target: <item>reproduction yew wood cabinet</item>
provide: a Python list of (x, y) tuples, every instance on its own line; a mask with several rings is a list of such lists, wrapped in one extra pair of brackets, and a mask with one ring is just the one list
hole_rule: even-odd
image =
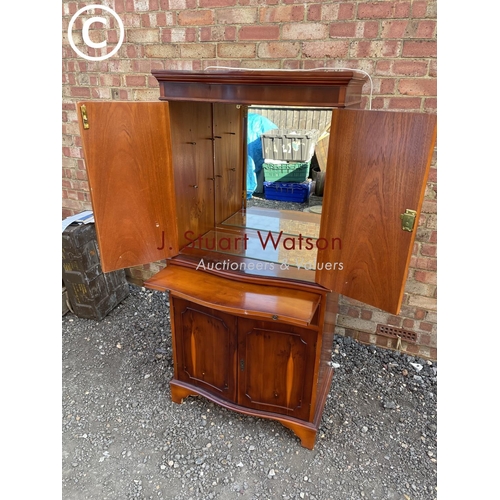
[[(211, 72), (153, 71), (160, 85), (160, 102), (82, 102), (77, 105), (103, 270), (107, 272), (166, 259), (168, 265), (145, 283), (148, 288), (170, 292), (174, 366), (171, 395), (175, 403), (190, 395), (201, 395), (225, 407), (246, 414), (274, 419), (293, 430), (305, 447), (312, 449), (332, 379), (331, 352), (339, 293), (393, 313), (399, 313), (418, 219), (435, 140), (435, 115), (359, 110), (364, 77), (354, 71), (280, 71), (216, 70)], [(246, 208), (246, 117), (251, 104), (332, 108), (332, 118), (322, 214)]]

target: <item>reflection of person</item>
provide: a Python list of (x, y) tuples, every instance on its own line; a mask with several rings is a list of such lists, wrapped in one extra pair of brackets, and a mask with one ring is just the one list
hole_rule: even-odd
[(270, 130), (279, 128), (275, 124), (265, 117), (255, 113), (248, 113), (247, 138), (247, 152), (248, 156), (247, 161), (247, 199), (251, 198), (253, 193), (262, 193), (262, 186), (263, 177), (262, 174), (262, 166), (264, 162), (261, 139), (261, 135)]

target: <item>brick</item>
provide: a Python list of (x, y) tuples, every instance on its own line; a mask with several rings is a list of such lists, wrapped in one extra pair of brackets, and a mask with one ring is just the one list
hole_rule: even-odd
[(357, 23), (351, 22), (339, 22), (335, 23), (331, 23), (329, 31), (330, 37), (347, 37), (351, 38), (355, 37), (357, 30)]
[(386, 337), (377, 335), (376, 338), (376, 342), (375, 342), (377, 346), (385, 348), (390, 346), (392, 344), (392, 340)]
[(169, 28), (167, 29), (163, 29), (161, 33), (161, 38), (162, 42), (172, 43), (185, 42), (196, 42), (196, 28)]
[(361, 332), (357, 332), (357, 336), (356, 334), (352, 335), (355, 339), (356, 337), (358, 341), (365, 344), (370, 344), (371, 342), (371, 337), (369, 333), (363, 332), (359, 331)]
[(436, 200), (424, 200), (422, 206), (422, 212), (425, 213), (437, 213), (437, 204)]
[(320, 21), (322, 18), (322, 8), (321, 4), (314, 4), (307, 7), (307, 21)]
[(216, 45), (207, 43), (196, 43), (194, 44), (183, 44), (179, 45), (181, 58), (190, 58), (194, 59), (201, 58), (212, 58), (216, 56)]
[(437, 249), (436, 245), (427, 244), (423, 244), (422, 243), (420, 253), (421, 251), (421, 255), (435, 257), (437, 253)]
[(272, 60), (274, 59), (245, 59), (241, 61), (241, 67), (249, 68), (262, 69), (268, 68), (269, 69), (281, 69), (282, 60), (280, 59)]
[(341, 20), (352, 19), (354, 18), (355, 6), (355, 4), (346, 2), (346, 3), (342, 2), (338, 7), (338, 12), (337, 19)]
[(434, 326), (430, 323), (421, 321), (419, 324), (419, 329), (424, 331), (431, 332), (433, 327)]
[(220, 25), (213, 27), (202, 27), (200, 31), (200, 41), (210, 41), (214, 42), (219, 41), (236, 41), (236, 33), (237, 29), (233, 26), (228, 26)]
[(300, 42), (264, 42), (259, 44), (258, 51), (258, 58), (284, 58), (289, 57), (293, 58), (298, 56), (300, 52)]
[(181, 25), (193, 25), (191, 26), (208, 25), (213, 24), (213, 12), (210, 10), (187, 10), (178, 13), (178, 24)]
[(357, 29), (356, 36), (359, 38), (378, 38), (379, 34), (379, 23), (375, 21), (365, 21), (367, 22), (357, 23)]
[(392, 67), (393, 75), (423, 76), (427, 74), (429, 66), (428, 61), (420, 61), (401, 60), (393, 62)]
[(436, 33), (436, 21), (430, 20), (424, 21), (419, 21), (415, 34), (415, 38), (434, 38)]
[(267, 7), (261, 8), (259, 18), (261, 23), (271, 23), (294, 22), (305, 20), (304, 19), (305, 10), (303, 5), (286, 5), (288, 6)]
[(420, 78), (422, 79), (400, 79), (398, 86), (398, 90), (401, 94), (405, 95), (418, 96), (435, 96), (437, 93), (437, 79)]
[(218, 7), (228, 7), (233, 6), (237, 4), (237, 0), (199, 0), (199, 7), (203, 8)]
[[(338, 2), (333, 3), (327, 2), (329, 3), (322, 3), (320, 6), (321, 10), (320, 21), (333, 21), (340, 20), (351, 19), (355, 16), (346, 16), (342, 18), (339, 17), (340, 6)], [(351, 13), (353, 13), (353, 8)]]
[(406, 329), (413, 329), (415, 324), (414, 320), (406, 318), (404, 319), (403, 320), (402, 327)]
[(402, 56), (405, 57), (437, 57), (437, 41), (431, 41), (423, 40), (421, 41), (405, 40), (403, 45)]
[(411, 5), (411, 1), (396, 2), (394, 5), (393, 17), (396, 18), (406, 18), (410, 17)]
[(142, 87), (146, 86), (146, 76), (128, 75), (125, 78), (125, 82), (126, 86), (133, 87)]
[(423, 0), (425, 1), (414, 1), (412, 7), (412, 17), (415, 18), (419, 18), (426, 17), (427, 11), (427, 1)]
[(242, 58), (255, 57), (256, 51), (256, 43), (221, 43), (217, 45), (217, 57), (226, 58)]
[(228, 9), (221, 9), (216, 11), (216, 22), (219, 24), (255, 24), (257, 21), (258, 13), (257, 8), (246, 8), (242, 8)]
[(360, 318), (366, 320), (371, 320), (373, 312), (369, 310), (365, 309), (361, 310)]
[(413, 267), (417, 268), (415, 269), (420, 269), (432, 271), (436, 271), (437, 269), (437, 263), (436, 259), (432, 258), (427, 258), (421, 257), (423, 258), (417, 258), (415, 263)]
[(387, 319), (387, 324), (394, 326), (400, 327), (402, 323), (402, 318), (393, 315), (389, 315)]
[(434, 214), (432, 214), (427, 218), (426, 227), (433, 229), (437, 229), (437, 216)]
[(181, 10), (187, 9), (188, 7), (186, 1), (187, 0), (164, 0), (162, 1), (166, 4), (165, 5), (161, 5), (162, 9)]
[(427, 297), (432, 297), (437, 286), (431, 284), (419, 282), (418, 281), (408, 280), (405, 286), (405, 293), (413, 295), (419, 295)]
[(282, 26), (282, 38), (285, 39), (308, 40), (328, 38), (328, 25), (317, 23), (296, 23), (294, 24), (286, 24)]
[(173, 25), (175, 24), (174, 20), (174, 16), (172, 12), (161, 12), (156, 14), (156, 20), (155, 24), (157, 27), (161, 27)]
[(279, 26), (246, 26), (239, 29), (238, 35), (240, 40), (278, 40), (280, 35), (279, 30)]
[(394, 110), (420, 110), (422, 101), (420, 98), (404, 97), (392, 97), (388, 99), (388, 104), (387, 109)]
[(145, 57), (168, 59), (175, 58), (179, 56), (179, 52), (177, 46), (173, 45), (150, 45), (145, 47)]
[(134, 27), (137, 28), (141, 27), (141, 24), (142, 16), (138, 14), (132, 14), (128, 13), (130, 14), (125, 14), (121, 16), (125, 28), (130, 28)]
[(423, 110), (424, 112), (435, 113), (437, 112), (437, 99), (435, 98), (426, 98), (425, 100), (424, 98)]
[(436, 60), (432, 60), (430, 61), (429, 70), (429, 76), (432, 77), (437, 77), (437, 62)]
[(302, 49), (303, 57), (320, 58), (328, 57), (331, 58), (347, 57), (349, 46), (349, 41), (319, 41), (317, 42), (303, 42)]
[(350, 317), (354, 318), (358, 318), (359, 316), (359, 311), (357, 308), (349, 307), (348, 308), (347, 313)]
[(407, 353), (412, 355), (416, 355), (419, 353), (420, 349), (421, 348), (417, 345), (413, 344), (407, 344), (405, 350)]
[(132, 71), (132, 63), (130, 60), (124, 59), (114, 60), (114, 59), (110, 61), (109, 66), (109, 71), (112, 73), (117, 73), (130, 74)]
[(159, 30), (155, 29), (138, 29), (134, 30), (127, 30), (127, 42), (132, 43), (150, 43), (159, 42)]
[(415, 295), (409, 297), (409, 301), (410, 305), (414, 305), (417, 306), (422, 307), (429, 310), (436, 310), (437, 308), (437, 300), (434, 298), (426, 297)]
[(369, 2), (358, 4), (357, 15), (358, 19), (371, 18), (382, 18), (384, 19), (392, 17), (392, 13), (393, 7), (392, 2)]
[(158, 100), (160, 94), (159, 93), (159, 89), (137, 89), (139, 90), (134, 90), (133, 95), (133, 100), (136, 101), (154, 101)]
[(401, 51), (402, 43), (401, 41), (391, 40), (385, 41), (364, 41), (354, 42), (351, 49), (353, 57), (365, 57), (369, 58), (384, 57), (398, 57)]
[(86, 87), (71, 87), (71, 96), (76, 97), (90, 97), (90, 89)]
[(381, 23), (381, 38), (397, 38), (399, 39), (404, 37), (408, 24), (408, 20), (396, 20), (392, 21), (385, 21)]
[(378, 86), (378, 90), (380, 94), (394, 94), (395, 92), (395, 88), (396, 80), (392, 78), (383, 78), (385, 79), (381, 79), (377, 82), (373, 82)]
[(337, 324), (340, 326), (353, 329), (355, 330), (359, 330), (371, 333), (375, 333), (376, 329), (376, 325), (371, 321), (363, 320), (359, 318), (352, 318), (349, 316), (338, 314)]

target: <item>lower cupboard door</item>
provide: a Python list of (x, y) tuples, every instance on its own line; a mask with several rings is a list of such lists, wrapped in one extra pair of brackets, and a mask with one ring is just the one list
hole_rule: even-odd
[(311, 422), (314, 416), (310, 406), (314, 404), (313, 400), (316, 341), (318, 332), (288, 325), (239, 318), (238, 326), (239, 343), (238, 348), (238, 403), (246, 407), (286, 415)]
[(174, 316), (174, 339), (176, 363), (176, 379), (192, 384), (221, 398), (234, 402), (236, 398), (236, 317), (183, 300), (175, 298), (173, 302)]

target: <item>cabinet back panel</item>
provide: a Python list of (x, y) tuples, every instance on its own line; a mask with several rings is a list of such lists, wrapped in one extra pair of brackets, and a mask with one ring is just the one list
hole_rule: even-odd
[(211, 103), (201, 102), (186, 102), (178, 101), (169, 103), (170, 107), (173, 163), (177, 204), (179, 243), (181, 247), (214, 227), (214, 185), (212, 111)]
[(243, 178), (244, 167), (242, 145), (242, 109), (234, 104), (227, 104), (213, 103), (214, 156), (215, 192), (215, 223), (219, 224), (242, 208)]

